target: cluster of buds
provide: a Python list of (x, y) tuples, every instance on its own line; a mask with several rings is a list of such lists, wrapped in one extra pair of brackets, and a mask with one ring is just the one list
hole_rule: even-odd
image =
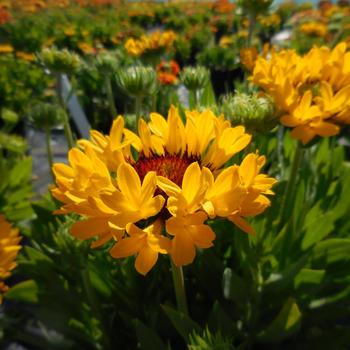
[(234, 95), (229, 95), (225, 96), (222, 102), (221, 111), (224, 115), (229, 116), (233, 125), (244, 125), (250, 133), (254, 133), (258, 132), (262, 133), (270, 130), (276, 126), (278, 120), (274, 108), (273, 101), (269, 98), (265, 96), (260, 96), (256, 94), (251, 95), (242, 93), (237, 93)]
[(153, 95), (157, 90), (157, 80), (156, 71), (151, 67), (137, 66), (133, 66), (119, 71), (116, 76), (116, 80), (118, 85), (124, 92), (133, 97), (138, 96)]
[(208, 85), (210, 79), (210, 75), (208, 69), (204, 67), (200, 66), (196, 66), (198, 67), (185, 67), (181, 73), (180, 76), (181, 81), (189, 91), (197, 91), (204, 88)]
[(38, 54), (37, 59), (41, 63), (53, 73), (60, 73), (73, 74), (78, 71), (82, 64), (80, 57), (78, 55), (71, 52), (66, 49), (62, 50), (55, 48), (45, 48)]
[(64, 109), (57, 105), (43, 102), (39, 102), (34, 105), (31, 109), (29, 113), (29, 117), (31, 121), (36, 127), (41, 128), (50, 129), (59, 125), (63, 123), (66, 117), (66, 113)]

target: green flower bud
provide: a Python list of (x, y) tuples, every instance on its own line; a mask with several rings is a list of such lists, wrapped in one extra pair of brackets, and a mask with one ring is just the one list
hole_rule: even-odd
[(66, 111), (58, 105), (40, 102), (31, 108), (29, 114), (29, 118), (34, 125), (39, 128), (52, 128), (59, 125), (63, 123), (66, 117)]
[(196, 91), (202, 89), (208, 85), (210, 77), (209, 72), (207, 68), (200, 66), (196, 66), (198, 67), (185, 67), (183, 70), (180, 75), (180, 79), (187, 89), (191, 91)]
[(223, 114), (231, 120), (233, 125), (243, 125), (251, 132), (260, 132), (262, 133), (270, 130), (277, 125), (278, 120), (274, 109), (274, 105), (270, 98), (263, 96), (259, 96), (256, 94), (250, 95), (242, 93), (237, 93), (234, 95), (229, 95), (225, 96), (222, 102), (221, 111)]
[(66, 49), (62, 50), (59, 50), (55, 48), (45, 48), (38, 54), (37, 58), (39, 62), (40, 62), (47, 68), (54, 73), (61, 73), (72, 74), (76, 72), (81, 67), (82, 63), (80, 57), (76, 54), (71, 52)]
[(23, 154), (26, 151), (27, 147), (26, 141), (21, 137), (17, 135), (8, 134), (0, 131), (0, 148), (7, 150), (7, 151), (19, 154)]
[(134, 97), (139, 96), (153, 95), (157, 90), (157, 78), (155, 70), (151, 67), (138, 66), (134, 66), (119, 71), (116, 76), (116, 79), (118, 86), (128, 94)]
[(97, 56), (95, 63), (95, 65), (99, 72), (103, 75), (107, 75), (109, 76), (116, 73), (118, 68), (118, 62), (117, 58), (113, 55), (109, 53), (102, 53)]

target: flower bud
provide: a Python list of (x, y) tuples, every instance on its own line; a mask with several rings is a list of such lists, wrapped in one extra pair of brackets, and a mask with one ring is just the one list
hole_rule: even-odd
[(43, 102), (39, 102), (32, 107), (29, 113), (29, 117), (32, 122), (36, 127), (41, 128), (52, 128), (58, 125), (62, 124), (66, 117), (66, 113), (64, 109), (57, 105)]
[(202, 89), (207, 86), (208, 83), (210, 78), (208, 69), (204, 67), (200, 66), (196, 66), (198, 67), (185, 67), (180, 75), (180, 78), (182, 82), (188, 90), (192, 91), (196, 91)]
[(111, 76), (109, 75), (115, 74), (118, 68), (118, 62), (117, 58), (113, 55), (109, 53), (102, 53), (97, 56), (95, 63), (95, 65), (98, 70), (102, 75), (106, 75)]
[(259, 96), (256, 94), (250, 95), (242, 93), (236, 93), (234, 96), (230, 95), (224, 97), (221, 108), (221, 112), (232, 121), (232, 125), (243, 125), (251, 132), (265, 132), (270, 130), (277, 125), (277, 118), (272, 101), (267, 96)]
[(26, 150), (27, 149), (27, 145), (25, 139), (17, 135), (5, 133), (5, 132), (0, 131), (0, 148), (2, 148), (8, 151), (19, 154), (23, 154)]
[(71, 52), (66, 49), (62, 50), (59, 50), (55, 48), (45, 48), (39, 53), (37, 58), (39, 62), (40, 62), (47, 68), (54, 73), (60, 73), (73, 74), (81, 67), (82, 63), (79, 56), (76, 54)]
[(157, 76), (155, 70), (151, 67), (137, 66), (133, 66), (126, 69), (119, 70), (116, 77), (117, 83), (121, 89), (125, 91), (128, 94), (134, 97), (139, 96), (151, 95), (155, 93), (157, 89)]

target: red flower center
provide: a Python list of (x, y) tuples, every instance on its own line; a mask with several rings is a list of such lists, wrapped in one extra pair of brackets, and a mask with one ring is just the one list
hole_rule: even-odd
[(179, 155), (169, 154), (165, 153), (165, 155), (154, 155), (148, 158), (142, 155), (134, 165), (135, 169), (139, 175), (141, 180), (143, 180), (147, 173), (151, 171), (155, 171), (158, 176), (162, 176), (167, 178), (179, 186), (181, 186), (183, 177), (186, 170), (189, 165), (194, 162), (200, 162), (199, 157), (187, 154)]

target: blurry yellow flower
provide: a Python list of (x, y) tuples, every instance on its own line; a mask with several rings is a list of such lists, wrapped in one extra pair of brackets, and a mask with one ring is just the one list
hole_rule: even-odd
[(241, 64), (245, 66), (249, 71), (252, 71), (255, 65), (255, 62), (258, 56), (258, 52), (256, 47), (250, 47), (248, 48), (242, 48), (240, 51), (240, 60)]
[(234, 39), (233, 36), (223, 36), (220, 38), (219, 45), (219, 46), (224, 47), (228, 47), (234, 43)]
[(137, 56), (154, 51), (163, 50), (169, 50), (176, 38), (175, 32), (171, 31), (159, 32), (161, 31), (155, 31), (150, 34), (146, 35), (142, 35), (140, 39), (135, 39), (129, 38), (124, 45), (127, 51), (130, 55)]
[(237, 32), (237, 36), (240, 38), (244, 38), (243, 39), (247, 38), (249, 33), (248, 34), (248, 30), (240, 30)]
[(74, 36), (76, 33), (76, 31), (74, 27), (67, 27), (69, 28), (65, 28), (63, 31), (66, 36), (71, 37), (69, 36)]
[(16, 57), (24, 60), (30, 62), (34, 61), (35, 57), (34, 54), (20, 51), (17, 51), (16, 53)]
[(273, 13), (270, 15), (266, 16), (262, 15), (258, 16), (258, 21), (263, 27), (267, 27), (267, 28), (271, 27), (275, 27), (279, 25), (281, 23), (281, 19), (279, 15), (277, 13)]
[(195, 257), (196, 247), (207, 248), (212, 247), (215, 234), (205, 220), (219, 216), (228, 218), (248, 232), (254, 231), (242, 217), (258, 215), (271, 204), (265, 195), (273, 193), (269, 190), (276, 180), (258, 174), (265, 159), (253, 154), (253, 161), (245, 161), (239, 166), (235, 165), (223, 170), (225, 163), (249, 144), (251, 138), (242, 126), (234, 127), (223, 116), (217, 117), (210, 111), (186, 111), (186, 123), (183, 122), (176, 108), (171, 107), (167, 119), (157, 113), (151, 113), (149, 122), (140, 119), (137, 134), (125, 128), (123, 117), (118, 117), (113, 123), (110, 134), (105, 136), (96, 131), (91, 131), (91, 141), (83, 140), (78, 142), (82, 150), (72, 149), (69, 153), (70, 165), (56, 164), (53, 168), (57, 184), (51, 193), (64, 204), (58, 213), (77, 213), (85, 217), (85, 221), (79, 221), (72, 226), (72, 234), (79, 239), (98, 238), (92, 244), (93, 248), (112, 240), (117, 241), (109, 253), (116, 258), (137, 254), (135, 268), (144, 275), (155, 265), (159, 254), (170, 254), (175, 264), (179, 266), (191, 263)]
[(124, 46), (125, 46), (125, 48), (129, 54), (135, 56), (139, 56), (143, 53), (144, 49), (144, 45), (138, 40), (130, 38), (130, 39), (127, 40)]
[(4, 294), (9, 290), (8, 286), (3, 281), (10, 276), (12, 271), (17, 265), (15, 261), (18, 251), (22, 248), (19, 244), (21, 238), (18, 229), (12, 228), (10, 223), (8, 223), (4, 216), (0, 214), (0, 305), (2, 302)]
[(312, 35), (324, 38), (328, 33), (328, 29), (326, 24), (318, 22), (308, 22), (300, 25), (299, 30), (301, 32), (304, 34), (308, 35)]
[(89, 55), (94, 54), (96, 53), (96, 49), (88, 43), (84, 42), (80, 42), (77, 44), (80, 50), (85, 54)]
[(11, 53), (15, 50), (14, 49), (11, 45), (7, 44), (1, 44), (0, 47), (0, 54), (3, 53)]

